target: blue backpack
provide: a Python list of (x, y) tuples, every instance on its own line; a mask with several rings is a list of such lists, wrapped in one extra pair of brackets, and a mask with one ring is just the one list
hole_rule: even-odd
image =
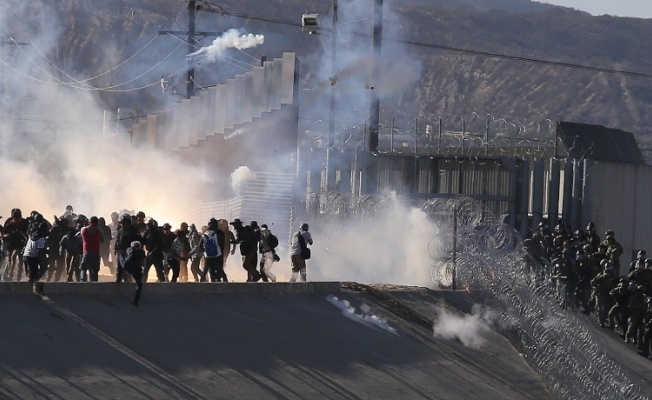
[(203, 235), (204, 239), (205, 255), (208, 257), (214, 257), (218, 256), (218, 249), (217, 234), (213, 231), (208, 231)]

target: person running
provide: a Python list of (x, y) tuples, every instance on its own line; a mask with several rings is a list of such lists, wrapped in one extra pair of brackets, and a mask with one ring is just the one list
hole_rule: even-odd
[(109, 256), (111, 252), (110, 244), (114, 241), (113, 240), (111, 229), (106, 223), (105, 217), (98, 217), (98, 226), (103, 236), (103, 240), (100, 245), (100, 253), (102, 264), (106, 266), (109, 270), (111, 275), (114, 275), (115, 269), (112, 261)]
[(138, 308), (143, 286), (143, 267), (145, 262), (146, 256), (141, 244), (139, 241), (133, 241), (130, 245), (125, 254), (124, 261), (124, 267), (127, 272), (132, 275), (136, 283), (137, 287), (135, 294), (134, 299), (132, 304)]
[(183, 241), (182, 237), (186, 236), (182, 230), (178, 229), (174, 233), (176, 237), (173, 241), (171, 246), (166, 255), (167, 263), (169, 267), (172, 272), (172, 276), (170, 282), (174, 283), (178, 281), (180, 273), (180, 263), (184, 258), (187, 262), (187, 257), (182, 256)]
[(156, 220), (153, 219), (149, 219), (143, 238), (144, 243), (147, 250), (147, 254), (143, 274), (144, 274), (143, 279), (146, 282), (148, 278), (150, 268), (153, 264), (157, 276), (158, 282), (166, 282), (166, 277), (164, 271), (164, 256), (163, 249), (165, 244), (164, 241), (163, 233), (159, 228)]
[(42, 257), (47, 257), (47, 242), (46, 238), (49, 230), (47, 224), (41, 223), (29, 237), (24, 249), (23, 256), (28, 268), (29, 281), (32, 285), (32, 289), (34, 294), (40, 297), (43, 295), (41, 291), (36, 284), (45, 271), (43, 267), (48, 268), (41, 261)]
[(128, 279), (125, 273), (126, 271), (124, 267), (125, 266), (126, 254), (131, 245), (135, 241), (142, 242), (142, 238), (135, 226), (132, 223), (132, 217), (128, 214), (124, 214), (120, 219), (120, 225), (117, 236), (115, 251), (118, 257), (118, 264), (116, 272), (116, 284)]
[(261, 254), (261, 258), (260, 269), (263, 281), (267, 283), (270, 279), (272, 282), (276, 282), (276, 277), (271, 271), (274, 262), (280, 260), (275, 250), (278, 245), (278, 238), (271, 232), (266, 224), (261, 224), (260, 229), (261, 233), (259, 245), (259, 251)]
[(188, 282), (188, 267), (189, 253), (191, 249), (190, 243), (188, 238), (189, 234), (189, 225), (185, 222), (181, 222), (180, 229), (183, 235), (178, 238), (181, 244), (180, 255), (180, 263), (179, 282)]
[(111, 239), (109, 242), (109, 250), (111, 258), (112, 267), (112, 273), (115, 273), (115, 269), (118, 263), (117, 256), (114, 251), (117, 238), (118, 230), (120, 223), (120, 217), (118, 212), (111, 212), (111, 223), (108, 224), (111, 234)]
[(293, 235), (291, 245), (292, 276), (290, 280), (292, 283), (296, 282), (298, 274), (302, 282), (307, 282), (306, 260), (310, 257), (310, 249), (306, 246), (314, 244), (309, 230), (309, 226), (307, 223), (303, 223), (300, 230)]
[(211, 218), (207, 225), (207, 231), (203, 233), (197, 246), (190, 252), (190, 257), (203, 251), (204, 264), (204, 268), (201, 274), (200, 282), (206, 282), (206, 275), (210, 273), (210, 282), (228, 282), (228, 278), (224, 271), (223, 264), (223, 258), (225, 242), (225, 238), (223, 232), (219, 229), (217, 220)]
[(65, 259), (67, 282), (73, 282), (73, 277), (77, 282), (81, 281), (81, 273), (79, 268), (79, 264), (82, 248), (82, 244), (79, 236), (77, 236), (77, 231), (74, 229), (70, 229), (67, 233), (61, 240), (59, 245), (61, 254), (65, 254)]
[(224, 233), (225, 237), (225, 241), (223, 259), (223, 268), (226, 268), (227, 260), (230, 255), (234, 255), (236, 250), (236, 241), (234, 233), (229, 229), (229, 222), (225, 219), (220, 219), (218, 222), (218, 226), (220, 230)]
[(230, 223), (236, 231), (236, 244), (239, 244), (242, 257), (242, 265), (248, 274), (247, 282), (256, 282), (260, 280), (261, 276), (257, 269), (257, 255), (258, 239), (254, 230), (252, 224), (245, 226), (239, 218), (237, 218)]
[(14, 270), (16, 270), (16, 280), (19, 281), (22, 279), (23, 267), (23, 255), (22, 251), (28, 239), (28, 231), (29, 223), (26, 219), (22, 217), (22, 213), (20, 209), (14, 208), (11, 213), (11, 218), (6, 220), (3, 229), (3, 251), (6, 256), (2, 276), (3, 280), (10, 281), (13, 279)]
[(190, 224), (188, 238), (190, 245), (191, 249), (189, 253), (190, 265), (190, 270), (192, 275), (195, 282), (200, 282), (201, 273), (200, 266), (203, 254), (202, 251), (194, 251), (198, 247), (201, 240), (201, 234), (197, 230), (195, 224)]

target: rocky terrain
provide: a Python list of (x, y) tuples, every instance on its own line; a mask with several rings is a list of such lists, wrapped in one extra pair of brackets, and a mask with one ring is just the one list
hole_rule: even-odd
[[(386, 81), (396, 81), (399, 76), (410, 76), (382, 100), (387, 120), (393, 115), (454, 116), (489, 115), (523, 125), (547, 119), (601, 124), (634, 132), (642, 148), (648, 147), (652, 115), (652, 79), (645, 71), (652, 57), (648, 50), (652, 45), (652, 20), (603, 16), (595, 17), (579, 11), (522, 0), (486, 1), (412, 0), (392, 3), (386, 0), (383, 53), (388, 66)], [(186, 46), (182, 37), (157, 35), (160, 30), (187, 30), (187, 2), (183, 0), (113, 0), (99, 1), (67, 0), (57, 1), (35, 0), (26, 3), (15, 1), (5, 2), (4, 24), (0, 25), (0, 36), (26, 41), (33, 40), (62, 71), (80, 78), (95, 77), (103, 71), (111, 71), (91, 81), (96, 87), (108, 87), (144, 75), (134, 85), (155, 82), (160, 76), (173, 74), (183, 65)], [(263, 56), (276, 57), (283, 51), (296, 51), (302, 61), (301, 83), (306, 90), (328, 88), (328, 69), (332, 12), (330, 1), (304, 1), (292, 0), (207, 2), (197, 0), (197, 30), (218, 33), (234, 27), (266, 35), (265, 44), (245, 53), (235, 52), (225, 62), (211, 66), (198, 66), (196, 82), (201, 86), (209, 86), (257, 65)], [(339, 75), (356, 65), (347, 55), (369, 47), (371, 0), (368, 5), (340, 0), (337, 35)], [(130, 109), (139, 114), (159, 109), (175, 99), (156, 84), (141, 90), (99, 91), (98, 95), (104, 107)], [(301, 14), (308, 12), (318, 13), (323, 29), (320, 35), (309, 35), (300, 28)], [(174, 79), (180, 94), (184, 92), (184, 72), (178, 72)], [(20, 52), (13, 49), (7, 59), (17, 64), (25, 61)], [(327, 91), (323, 90), (304, 98), (307, 103), (325, 95)], [(359, 101), (359, 106), (347, 104), (340, 107), (365, 109), (366, 105)], [(203, 45), (210, 43), (211, 37), (197, 37)], [(140, 54), (119, 68), (114, 68), (135, 54)], [(415, 66), (407, 73), (400, 68), (409, 64)], [(614, 73), (618, 70), (640, 74)], [(175, 50), (172, 57), (159, 61)]]

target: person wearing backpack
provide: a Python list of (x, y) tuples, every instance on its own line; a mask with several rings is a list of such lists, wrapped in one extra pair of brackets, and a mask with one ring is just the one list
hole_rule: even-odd
[(198, 245), (190, 251), (189, 256), (191, 257), (198, 253), (203, 251), (204, 255), (204, 269), (201, 273), (200, 282), (206, 282), (206, 276), (209, 272), (211, 282), (228, 282), (228, 278), (224, 271), (223, 260), (225, 238), (224, 234), (218, 227), (218, 223), (215, 218), (211, 218), (208, 224), (208, 230), (202, 234)]
[(266, 224), (262, 224), (260, 227), (261, 234), (259, 244), (259, 251), (261, 254), (261, 259), (260, 268), (262, 279), (265, 282), (271, 281), (276, 283), (276, 276), (271, 271), (274, 262), (280, 260), (276, 254), (275, 250), (278, 245), (278, 238), (271, 232)]
[(291, 243), (291, 252), (292, 276), (290, 282), (295, 283), (299, 274), (302, 282), (306, 282), (307, 278), (306, 265), (306, 260), (310, 258), (310, 249), (306, 246), (314, 244), (309, 230), (309, 226), (307, 223), (303, 223), (300, 230), (293, 235)]
[(242, 265), (248, 274), (247, 282), (258, 282), (262, 277), (257, 268), (258, 240), (252, 223), (245, 226), (239, 218), (237, 218), (230, 223), (236, 231), (236, 242), (240, 247), (240, 252), (242, 256)]

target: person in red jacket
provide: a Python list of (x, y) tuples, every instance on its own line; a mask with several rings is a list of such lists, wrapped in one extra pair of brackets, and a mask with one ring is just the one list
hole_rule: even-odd
[(89, 221), (88, 225), (82, 228), (81, 231), (82, 243), (83, 251), (81, 263), (82, 277), (82, 282), (90, 281), (91, 282), (97, 282), (100, 268), (100, 248), (104, 238), (103, 234), (98, 224), (98, 219), (96, 216), (92, 216)]

